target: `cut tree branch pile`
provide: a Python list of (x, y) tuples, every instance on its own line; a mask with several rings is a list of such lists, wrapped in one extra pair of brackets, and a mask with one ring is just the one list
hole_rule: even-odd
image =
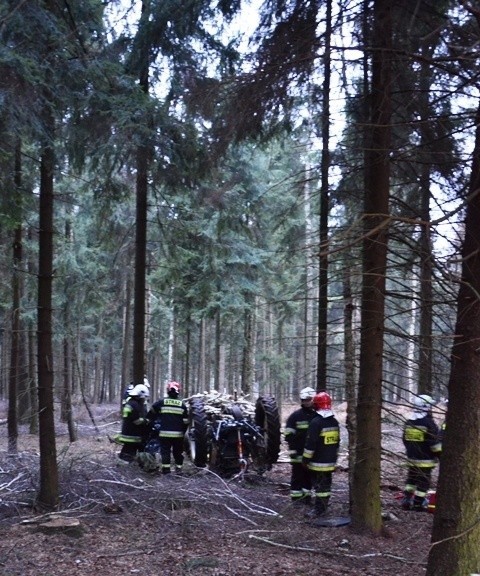
[(191, 402), (195, 400), (201, 401), (204, 406), (205, 412), (207, 416), (212, 418), (221, 416), (223, 419), (234, 418), (234, 416), (228, 413), (232, 407), (236, 406), (240, 408), (246, 418), (253, 418), (255, 413), (255, 405), (248, 398), (249, 395), (233, 395), (220, 393), (214, 390), (193, 395), (185, 399), (186, 402)]

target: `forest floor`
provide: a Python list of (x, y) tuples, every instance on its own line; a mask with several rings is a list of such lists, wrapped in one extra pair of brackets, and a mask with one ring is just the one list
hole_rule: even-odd
[[(56, 515), (67, 526), (58, 531), (50, 528), (47, 517), (35, 512), (33, 504), (38, 487), (38, 438), (22, 432), (18, 444), (18, 456), (7, 455), (6, 426), (0, 440), (0, 576), (45, 576), (86, 575), (117, 576), (136, 574), (144, 576), (239, 576), (376, 575), (419, 576), (425, 573), (433, 514), (402, 511), (396, 497), (402, 489), (405, 471), (402, 466), (401, 427), (394, 422), (384, 422), (384, 451), (381, 496), (385, 527), (381, 536), (355, 532), (351, 526), (320, 526), (304, 516), (305, 506), (292, 506), (289, 497), (290, 468), (285, 450), (273, 468), (262, 476), (248, 474), (242, 479), (226, 480), (207, 470), (197, 469), (186, 460), (184, 474), (164, 476), (144, 473), (136, 464), (125, 464), (116, 458), (119, 447), (109, 442), (108, 436), (118, 430), (119, 422), (103, 408), (96, 416), (96, 427), (87, 422), (79, 426), (79, 441), (69, 444), (67, 434), (60, 429), (57, 444), (61, 492), (61, 505)], [(334, 476), (333, 493), (327, 520), (348, 519), (348, 482), (347, 455), (343, 449)]]

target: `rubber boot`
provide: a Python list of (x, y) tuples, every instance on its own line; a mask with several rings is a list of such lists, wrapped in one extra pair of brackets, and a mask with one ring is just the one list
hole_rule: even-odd
[(408, 510), (406, 511), (412, 510), (413, 506), (413, 500), (414, 496), (412, 492), (405, 491), (402, 499), (400, 504), (403, 510)]
[(413, 500), (413, 511), (420, 512), (424, 512), (428, 511), (427, 503), (425, 497), (416, 495)]
[(329, 501), (329, 497), (316, 497), (315, 502), (315, 507), (314, 507), (316, 514), (316, 516), (322, 516), (326, 514), (328, 507)]
[(310, 494), (306, 494), (301, 500), (301, 502), (305, 505), (310, 506), (312, 501), (312, 498)]

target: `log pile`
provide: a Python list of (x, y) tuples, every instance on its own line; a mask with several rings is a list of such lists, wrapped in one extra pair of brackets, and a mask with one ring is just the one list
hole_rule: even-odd
[(200, 400), (204, 405), (205, 413), (209, 419), (233, 419), (234, 417), (231, 413), (233, 407), (240, 408), (245, 418), (254, 418), (255, 412), (255, 405), (247, 399), (248, 395), (231, 394), (221, 393), (215, 390), (211, 390), (195, 394), (185, 399), (186, 402), (191, 402), (194, 400)]

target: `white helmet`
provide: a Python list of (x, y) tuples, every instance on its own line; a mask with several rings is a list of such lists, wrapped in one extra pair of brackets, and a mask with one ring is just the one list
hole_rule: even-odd
[(144, 376), (144, 380), (143, 383), (149, 390), (150, 388), (150, 384), (146, 376)]
[(415, 407), (421, 410), (425, 410), (427, 411), (431, 409), (435, 404), (435, 403), (434, 399), (430, 396), (425, 394), (423, 394), (416, 397), (415, 396), (414, 403)]
[(133, 396), (141, 398), (149, 398), (149, 391), (147, 387), (143, 384), (136, 384), (130, 392), (130, 396)]
[(315, 396), (316, 392), (313, 388), (309, 387), (307, 387), (300, 390), (300, 399), (303, 400), (311, 399)]

